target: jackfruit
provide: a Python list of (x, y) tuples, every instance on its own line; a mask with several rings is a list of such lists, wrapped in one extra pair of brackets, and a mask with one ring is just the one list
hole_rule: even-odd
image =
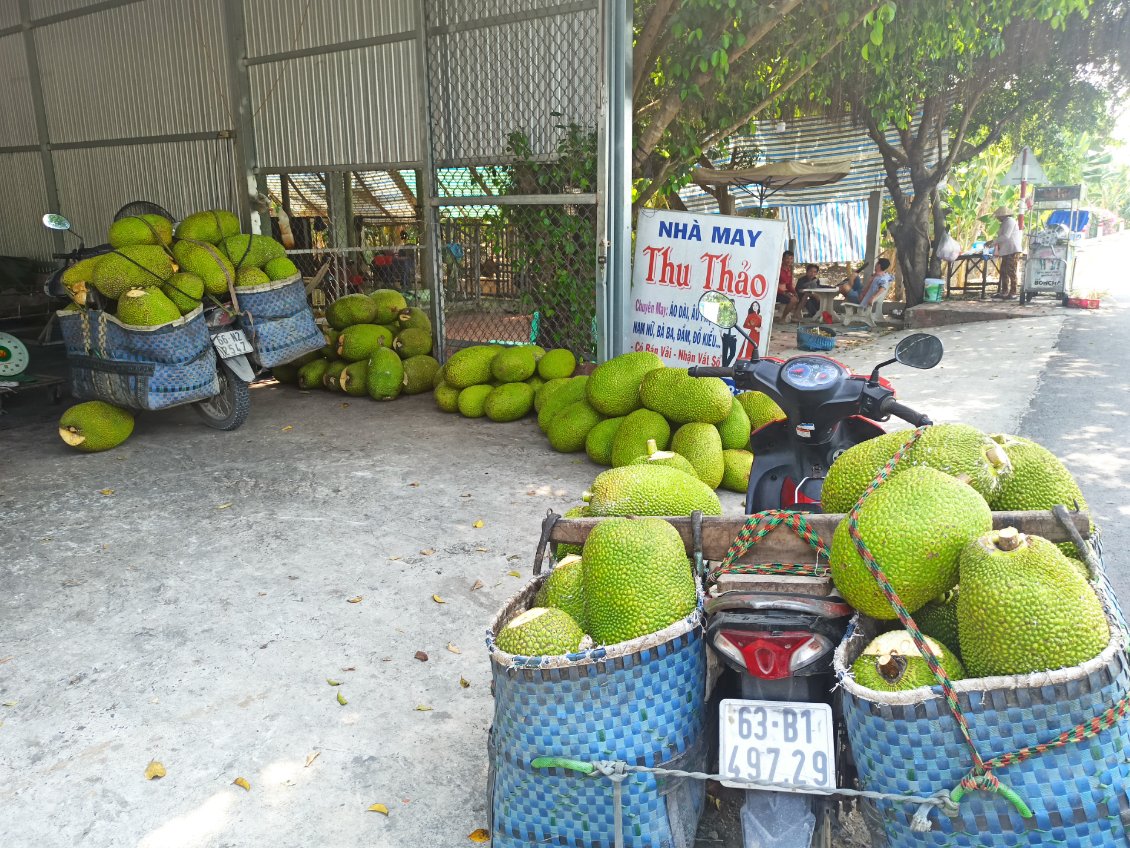
[(586, 628), (584, 601), (582, 560), (580, 556), (570, 555), (559, 560), (540, 587), (533, 600), (533, 606), (559, 609), (569, 614), (584, 632)]
[(161, 215), (148, 214), (128, 217), (112, 222), (108, 232), (108, 241), (114, 249), (130, 245), (151, 245), (166, 246), (172, 243), (173, 231), (173, 223)]
[(430, 333), (414, 328), (406, 328), (394, 337), (393, 349), (404, 359), (416, 356), (430, 354), (432, 347), (432, 339)]
[(117, 299), (128, 289), (132, 288), (160, 286), (173, 275), (173, 263), (163, 248), (149, 245), (134, 245), (124, 247), (102, 256), (94, 270), (92, 281), (95, 288), (106, 298)]
[(535, 374), (524, 381), (527, 385), (529, 385), (535, 392), (546, 382)]
[(370, 293), (369, 297), (377, 307), (376, 316), (373, 320), (377, 323), (399, 323), (399, 317), (401, 312), (408, 308), (406, 301), (402, 294), (396, 290), (386, 289), (379, 289)]
[(534, 374), (537, 366), (535, 359), (535, 353), (531, 346), (520, 346), (503, 349), (493, 360), (491, 366), (491, 371), (493, 378), (503, 383), (508, 383), (524, 381)]
[(131, 288), (122, 294), (118, 302), (116, 315), (125, 324), (133, 326), (159, 326), (180, 319), (182, 314), (175, 304), (158, 288)]
[(585, 499), (592, 516), (635, 515), (672, 516), (686, 516), (699, 509), (704, 515), (718, 516), (722, 514), (720, 501), (714, 491), (701, 481), (675, 468), (646, 464), (613, 468), (598, 475)]
[(591, 374), (586, 389), (586, 397), (591, 406), (603, 415), (611, 417), (625, 416), (644, 405), (641, 401), (641, 383), (649, 372), (664, 368), (664, 362), (656, 355), (649, 352), (633, 352), (618, 356), (598, 366)]
[(459, 350), (450, 357), (445, 364), (445, 382), (456, 388), (462, 389), (471, 386), (490, 382), (491, 377), (491, 363), (501, 350), (497, 347), (486, 345), (476, 345)]
[(288, 258), (284, 257), (274, 259), (269, 261), (262, 267), (271, 282), (289, 278), (299, 274), (297, 266)]
[(533, 389), (521, 381), (520, 383), (506, 383), (494, 388), (488, 395), (484, 403), (484, 410), (486, 417), (495, 422), (507, 422), (519, 420), (531, 411), (533, 400)]
[(485, 404), (487, 398), (495, 388), (488, 384), (476, 384), (460, 391), (457, 400), (458, 411), (466, 418), (482, 418), (485, 414)]
[[(871, 690), (886, 692), (903, 691), (940, 685), (909, 633), (905, 630), (893, 630), (876, 637), (852, 665), (852, 673), (857, 684)], [(933, 639), (925, 637), (926, 646), (952, 682), (966, 677), (966, 671), (961, 662), (948, 648)]]
[(192, 273), (200, 277), (204, 282), (206, 293), (219, 296), (228, 293), (229, 281), (234, 285), (235, 271), (229, 260), (214, 246), (205, 242), (178, 241), (173, 246), (173, 254), (180, 271)]
[[(583, 547), (582, 559), (585, 617), (591, 635), (598, 644), (609, 645), (651, 634), (687, 617), (695, 610), (697, 599), (695, 580), (682, 538), (668, 522), (654, 518), (613, 518), (599, 523), (590, 533)], [(652, 469), (680, 473), (672, 469)]]
[(913, 431), (903, 430), (890, 432), (854, 445), (842, 453), (829, 468), (822, 487), (822, 508), (825, 513), (849, 513), (863, 493), (890, 459), (913, 436)]
[(342, 331), (331, 329), (333, 328), (323, 327), (322, 332), (325, 339), (326, 343), (320, 352), (321, 356), (330, 361), (338, 360), (337, 349)]
[(306, 353), (285, 364), (296, 366), (294, 367), (299, 368), (308, 363), (322, 356), (320, 350), (313, 350)]
[(733, 396), (725, 383), (719, 378), (689, 377), (687, 369), (665, 368), (649, 373), (640, 385), (640, 398), (644, 406), (663, 415), (672, 422), (681, 424), (695, 422), (700, 423), (717, 424), (726, 420), (733, 405)]
[(735, 398), (745, 411), (750, 421), (751, 430), (755, 431), (772, 422), (787, 419), (784, 411), (766, 394), (756, 391), (747, 391), (739, 394)]
[(323, 378), (330, 364), (329, 360), (321, 359), (315, 359), (300, 368), (298, 372), (298, 386), (302, 389), (310, 390), (324, 388), (323, 382)]
[(323, 377), (323, 387), (330, 391), (337, 391), (340, 389), (339, 382), (339, 377), (349, 363), (342, 361), (336, 361), (329, 364)]
[(535, 391), (534, 410), (540, 412), (544, 404), (559, 387), (569, 382), (569, 378), (555, 378), (547, 381)]
[(654, 442), (659, 450), (666, 450), (671, 440), (671, 427), (661, 414), (642, 408), (627, 415), (614, 439), (611, 458), (613, 467), (626, 466), (639, 456), (653, 452), (648, 449), (649, 442)]
[(101, 401), (89, 401), (70, 407), (60, 418), (58, 430), (61, 439), (69, 446), (83, 452), (99, 452), (114, 448), (122, 443), (132, 434), (134, 426), (134, 415), (130, 412)]
[(551, 608), (534, 607), (512, 619), (497, 635), (495, 641), (497, 647), (506, 653), (524, 656), (555, 656), (577, 652), (584, 634), (579, 624), (563, 610)]
[(693, 465), (683, 456), (673, 451), (666, 450), (660, 451), (655, 440), (649, 440), (647, 444), (648, 453), (640, 456), (633, 460), (629, 465), (638, 465), (649, 464), (660, 465), (674, 468), (699, 479)]
[(414, 395), (423, 393), (430, 390), (433, 378), (439, 367), (438, 361), (429, 355), (422, 354), (409, 357), (403, 360), (403, 393), (407, 395)]
[[(889, 478), (865, 499), (858, 513), (859, 533), (908, 611), (912, 614), (931, 600), (952, 589), (958, 582), (958, 557), (967, 543), (992, 528), (992, 514), (983, 498), (968, 485), (930, 467), (910, 467)], [(849, 534), (849, 521), (841, 521), (834, 532), (829, 560), (832, 579), (843, 598), (859, 611), (876, 619), (893, 619), (898, 617), (863, 562)]]
[(929, 466), (955, 477), (966, 477), (973, 488), (987, 500), (993, 499), (1004, 480), (1013, 473), (1011, 463), (1004, 448), (979, 430), (965, 424), (938, 424), (926, 428), (921, 436), (909, 449), (903, 459), (896, 468), (896, 473), (901, 473), (902, 468), (913, 466)]
[(284, 246), (268, 236), (252, 234), (238, 234), (225, 238), (219, 246), (235, 268), (255, 267), (260, 268), (272, 260), (286, 258)]
[(543, 432), (547, 433), (551, 422), (562, 409), (578, 401), (585, 400), (586, 395), (585, 388), (589, 376), (571, 377), (568, 382), (556, 390), (545, 403), (538, 414), (538, 423)]
[(460, 394), (460, 390), (441, 382), (432, 392), (438, 408), (443, 412), (452, 413), (459, 411), (458, 400)]
[(408, 307), (401, 310), (397, 315), (397, 324), (399, 329), (406, 329), (411, 328), (423, 330), (431, 337), (432, 329), (432, 324), (428, 315), (424, 310), (417, 307)]
[(378, 348), (372, 353), (368, 363), (366, 378), (368, 395), (376, 400), (392, 400), (399, 396), (402, 389), (404, 373), (403, 366), (399, 356), (389, 348)]
[(584, 450), (588, 433), (602, 420), (602, 416), (586, 401), (579, 400), (562, 408), (550, 421), (546, 434), (551, 447), (560, 452), (570, 453)]
[(162, 291), (177, 307), (181, 314), (186, 314), (201, 306), (201, 302), (204, 295), (204, 281), (197, 275), (185, 272), (177, 272), (162, 287)]
[(88, 292), (93, 280), (95, 269), (102, 256), (96, 256), (81, 260), (65, 269), (60, 278), (61, 283), (67, 290), (73, 302), (79, 305), (86, 305)]
[(1030, 673), (1079, 665), (1102, 653), (1110, 639), (1109, 627), (1100, 599), (1076, 566), (1051, 543), (1043, 538), (1021, 534), (1011, 527), (989, 532), (971, 541), (960, 554), (961, 585), (957, 610), (960, 651), (970, 675), (979, 677)]
[(297, 385), (299, 366), (292, 363), (286, 363), (273, 366), (270, 373), (279, 384), (290, 385)]
[(599, 422), (590, 430), (586, 437), (585, 444), (586, 454), (592, 462), (605, 466), (611, 466), (612, 445), (624, 417), (614, 417)]
[(743, 406), (739, 403), (732, 403), (729, 415), (717, 426), (721, 439), (723, 450), (747, 450), (750, 442), (751, 430), (750, 420)]
[(338, 387), (344, 393), (353, 396), (365, 396), (368, 391), (367, 381), (368, 361), (359, 361), (347, 364), (341, 371), (337, 379)]
[(181, 239), (206, 242), (213, 245), (219, 245), (225, 238), (239, 234), (240, 227), (239, 218), (227, 210), (208, 210), (191, 214), (181, 221), (176, 227), (174, 235), (177, 239)]
[(538, 375), (548, 382), (557, 379), (572, 377), (576, 367), (576, 357), (572, 352), (566, 349), (554, 349), (547, 352), (537, 360), (537, 369)]
[(433, 377), (432, 386), (433, 389), (437, 387), (444, 382), (444, 366), (441, 365)]
[(332, 328), (342, 330), (352, 325), (374, 323), (377, 310), (376, 306), (370, 298), (362, 294), (351, 294), (337, 299), (326, 308), (326, 318)]
[(352, 362), (356, 361), (367, 360), (377, 348), (391, 348), (392, 338), (388, 330), (378, 325), (368, 324), (356, 324), (347, 327), (338, 334), (335, 352), (342, 359)]
[(721, 482), (721, 488), (743, 494), (747, 492), (754, 455), (748, 450), (727, 449), (723, 451), (724, 472)]
[(236, 287), (246, 288), (270, 284), (270, 279), (266, 273), (258, 268), (245, 266), (239, 268), (236, 272), (235, 283)]
[(961, 586), (926, 604), (913, 614), (914, 622), (924, 634), (938, 641), (960, 657), (960, 650), (957, 617), (957, 605)]
[(716, 489), (721, 483), (725, 469), (722, 444), (718, 429), (710, 424), (694, 422), (685, 424), (676, 431), (671, 440), (671, 450), (687, 459), (693, 467), (698, 478), (712, 489)]

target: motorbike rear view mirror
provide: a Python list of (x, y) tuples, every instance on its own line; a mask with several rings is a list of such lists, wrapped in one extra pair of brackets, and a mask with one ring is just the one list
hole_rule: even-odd
[(919, 369), (929, 369), (935, 367), (941, 360), (943, 356), (943, 344), (939, 338), (930, 334), (922, 333), (915, 333), (901, 340), (896, 347), (894, 353), (896, 361), (901, 364)]
[(724, 294), (714, 291), (705, 292), (700, 298), (698, 305), (698, 311), (704, 319), (717, 326), (724, 329), (731, 329), (736, 327), (738, 323), (738, 313), (736, 305), (733, 300)]
[(71, 224), (65, 216), (55, 213), (46, 213), (42, 218), (42, 225), (49, 229), (60, 231), (67, 231), (71, 229)]

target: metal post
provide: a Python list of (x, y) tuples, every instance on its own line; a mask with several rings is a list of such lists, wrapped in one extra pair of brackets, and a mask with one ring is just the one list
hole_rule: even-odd
[(431, 96), (427, 60), (427, 29), (426, 0), (415, 0), (416, 71), (421, 93), (416, 114), (420, 166), (416, 193), (421, 223), (419, 245), (425, 249), (425, 255), (418, 254), (424, 287), (431, 293), (431, 314), (434, 338), (433, 351), (437, 359), (444, 363), (447, 358), (444, 295), (440, 265), (442, 248), (439, 229), (439, 208), (434, 203), (434, 158), (431, 122)]
[(868, 217), (866, 242), (865, 268), (863, 273), (868, 274), (873, 267), (879, 256), (882, 216), (882, 191), (876, 190), (871, 192), (868, 197)]
[[(255, 171), (257, 157), (254, 133), (247, 54), (246, 26), (243, 1), (222, 3), (227, 42), (230, 111), (236, 124), (233, 146), (235, 165), (237, 211), (242, 223), (252, 233), (262, 233), (259, 194), (265, 194), (265, 177), (257, 178)], [(195, 10), (187, 14), (199, 14)]]
[[(23, 31), (23, 36), (28, 68), (30, 91), (34, 107), (37, 138), (44, 177), (45, 191), (49, 208), (41, 211), (62, 213), (56, 175), (50, 148), (50, 140), (38, 57), (31, 20), (30, 0), (19, 0), (19, 16)], [(51, 230), (53, 251), (59, 253), (64, 252), (65, 246), (62, 231)]]

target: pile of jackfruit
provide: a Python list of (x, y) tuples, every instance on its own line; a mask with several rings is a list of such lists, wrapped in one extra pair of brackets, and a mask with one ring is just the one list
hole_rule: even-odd
[(505, 347), (501, 345), (476, 345), (459, 350), (448, 359), (437, 379), (433, 395), (440, 411), (459, 414), (468, 418), (486, 418), (497, 423), (521, 420), (534, 409), (536, 397), (542, 394), (547, 384), (567, 381), (574, 373), (577, 363), (574, 353), (564, 349), (547, 350), (532, 344)]
[(107, 236), (112, 252), (79, 261), (65, 270), (61, 278), (74, 304), (68, 308), (109, 307), (124, 325), (152, 327), (173, 322), (199, 308), (206, 295), (223, 300), (229, 290), (229, 283), (237, 287), (257, 286), (292, 276), (298, 272), (280, 243), (266, 236), (241, 234), (238, 218), (227, 210), (209, 210), (193, 213), (176, 225), (162, 215), (148, 214), (124, 218), (113, 223)]

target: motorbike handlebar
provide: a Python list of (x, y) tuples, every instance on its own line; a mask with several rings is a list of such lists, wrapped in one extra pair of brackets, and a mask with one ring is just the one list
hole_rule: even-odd
[(692, 377), (709, 377), (732, 378), (736, 375), (733, 367), (721, 367), (693, 366), (688, 369), (688, 375)]
[(882, 404), (882, 409), (883, 413), (896, 416), (916, 427), (928, 426), (933, 423), (929, 417), (910, 408), (890, 398)]

